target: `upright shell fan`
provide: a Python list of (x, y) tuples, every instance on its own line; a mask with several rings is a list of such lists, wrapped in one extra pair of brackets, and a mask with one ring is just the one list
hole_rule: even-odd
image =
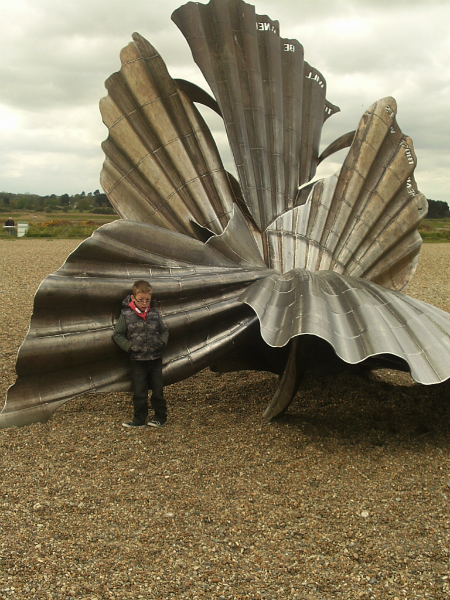
[(172, 18), (185, 36), (190, 46), (195, 60), (201, 69), (216, 98), (222, 114), (238, 172), (241, 187), (247, 209), (261, 232), (274, 218), (294, 206), (299, 185), (308, 181), (315, 175), (321, 131), (325, 119), (339, 109), (326, 101), (324, 77), (304, 61), (303, 47), (295, 40), (282, 39), (279, 35), (279, 24), (265, 16), (256, 15), (253, 7), (239, 0), (227, 1), (213, 0), (207, 5), (188, 3), (174, 12)]
[[(45, 420), (65, 401), (87, 392), (130, 390), (129, 360), (112, 341), (112, 333), (122, 302), (134, 279), (149, 278), (170, 331), (170, 342), (163, 360), (166, 385), (184, 379), (204, 368), (267, 370), (280, 375), (280, 386), (265, 413), (267, 420), (284, 412), (295, 395), (304, 369), (315, 360), (325, 369), (335, 363), (408, 369), (416, 380), (427, 385), (450, 378), (450, 315), (400, 293), (415, 271), (421, 240), (415, 228), (428, 209), (425, 198), (417, 189), (413, 176), (416, 160), (411, 140), (403, 135), (396, 121), (396, 102), (391, 98), (381, 99), (365, 112), (355, 132), (341, 136), (319, 157), (320, 132), (324, 121), (338, 109), (326, 100), (324, 76), (304, 61), (303, 48), (296, 40), (280, 39), (278, 22), (259, 15), (243, 0), (213, 0), (207, 5), (188, 3), (176, 11), (172, 17), (187, 39), (195, 59), (213, 91), (215, 99), (189, 82), (172, 80), (158, 52), (137, 33), (121, 54), (121, 71), (109, 77), (100, 109), (110, 134), (103, 145), (106, 157), (101, 176), (102, 186), (122, 219), (101, 228), (71, 254), (63, 267), (45, 279), (37, 292), (30, 329), (17, 357), (17, 382), (11, 387), (0, 420), (3, 427)], [(212, 135), (193, 102), (202, 102), (223, 116), (240, 182), (224, 169)], [(338, 174), (309, 184), (321, 159), (349, 145), (349, 152)]]

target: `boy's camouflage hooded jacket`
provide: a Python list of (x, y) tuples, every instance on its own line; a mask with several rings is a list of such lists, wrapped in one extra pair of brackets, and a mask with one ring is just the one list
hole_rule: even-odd
[(152, 304), (149, 311), (144, 319), (133, 311), (129, 306), (132, 297), (129, 295), (122, 301), (122, 311), (114, 331), (113, 337), (116, 343), (124, 350), (130, 354), (130, 359), (135, 360), (154, 360), (160, 358), (163, 350), (167, 344), (169, 335), (168, 329), (161, 317), (158, 310)]

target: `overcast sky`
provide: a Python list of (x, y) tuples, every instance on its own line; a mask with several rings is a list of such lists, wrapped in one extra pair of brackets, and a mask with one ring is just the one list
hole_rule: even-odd
[[(105, 95), (104, 82), (109, 75), (120, 68), (119, 53), (131, 40), (131, 34), (136, 30), (155, 46), (165, 61), (172, 76), (190, 80), (210, 91), (193, 60), (188, 45), (171, 19), (171, 13), (184, 2), (175, 0), (19, 0), (0, 0), (1, 15), (0, 32), (0, 191), (54, 194), (89, 192), (100, 188), (99, 177), (103, 161), (100, 143), (108, 136), (98, 108), (99, 99)], [(375, 100), (392, 95), (398, 104), (397, 121), (403, 132), (412, 138), (418, 159), (415, 175), (420, 190), (430, 199), (450, 201), (450, 1), (445, 0), (259, 0), (253, 3), (257, 12), (279, 21), (281, 37), (296, 38), (304, 47), (306, 60), (324, 74), (327, 84), (327, 98), (342, 110), (326, 122), (322, 136), (322, 147), (356, 127), (363, 113)], [(208, 120), (228, 170), (234, 170), (219, 118), (212, 115)], [(339, 169), (345, 150), (323, 163), (318, 175), (328, 175)]]

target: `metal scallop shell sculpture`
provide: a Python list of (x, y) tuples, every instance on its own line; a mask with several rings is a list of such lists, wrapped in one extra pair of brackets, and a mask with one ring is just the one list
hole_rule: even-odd
[[(392, 97), (377, 101), (364, 114), (355, 132), (342, 136), (319, 157), (320, 134), (324, 121), (339, 109), (327, 101), (324, 76), (304, 61), (303, 48), (297, 41), (280, 38), (278, 22), (256, 14), (254, 8), (241, 0), (213, 0), (207, 5), (188, 3), (175, 11), (172, 18), (184, 34), (215, 98), (187, 81), (173, 80), (157, 50), (137, 33), (121, 54), (122, 68), (105, 82), (109, 94), (101, 101), (101, 113), (110, 133), (103, 145), (106, 158), (101, 175), (102, 186), (122, 219), (101, 227), (69, 256), (64, 266), (43, 281), (36, 295), (30, 329), (17, 357), (17, 379), (0, 414), (0, 426), (5, 427), (45, 420), (64, 402), (87, 392), (130, 391), (129, 359), (111, 340), (121, 301), (137, 278), (150, 279), (171, 335), (163, 361), (166, 385), (186, 378), (208, 366), (216, 370), (264, 370), (280, 375), (279, 388), (264, 414), (267, 420), (283, 413), (297, 392), (303, 371), (310, 366), (385, 366), (410, 371), (416, 382), (436, 384), (450, 378), (450, 314), (400, 293), (415, 272), (421, 240), (416, 227), (427, 211), (426, 199), (417, 189), (413, 174), (416, 159), (411, 140), (402, 133), (396, 121), (396, 103)], [(236, 165), (239, 182), (225, 170), (212, 136), (195, 103), (203, 103), (222, 115)], [(347, 145), (349, 150), (341, 169), (335, 175), (310, 183), (319, 161)]]

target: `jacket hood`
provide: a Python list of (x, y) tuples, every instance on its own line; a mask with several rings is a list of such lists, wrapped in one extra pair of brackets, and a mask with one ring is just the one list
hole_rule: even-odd
[(122, 304), (122, 308), (127, 308), (131, 300), (131, 294), (129, 294), (123, 299)]

